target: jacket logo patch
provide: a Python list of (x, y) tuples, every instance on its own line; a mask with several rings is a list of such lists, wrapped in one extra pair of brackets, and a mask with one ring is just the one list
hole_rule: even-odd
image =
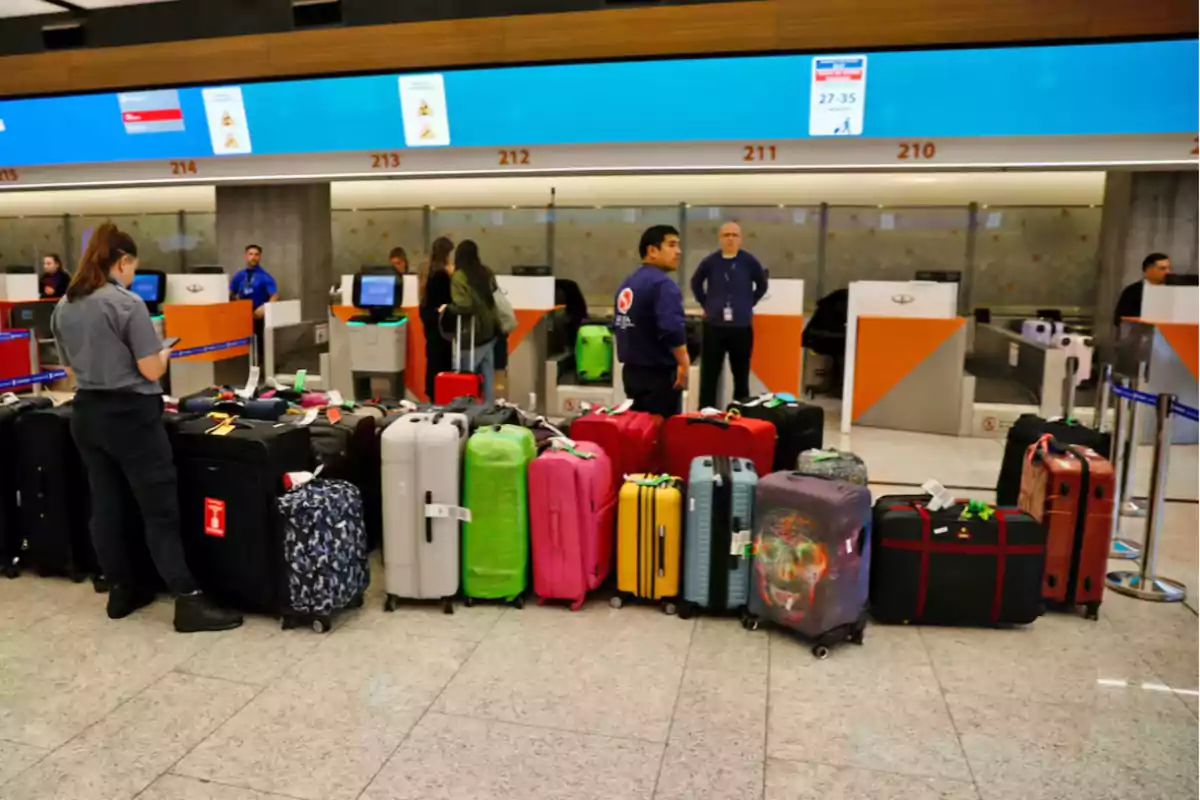
[(631, 288), (627, 287), (620, 291), (617, 297), (616, 306), (618, 313), (627, 314), (632, 306), (634, 295)]

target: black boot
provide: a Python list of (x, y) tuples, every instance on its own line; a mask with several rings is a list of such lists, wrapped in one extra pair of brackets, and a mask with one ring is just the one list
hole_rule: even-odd
[(243, 625), (243, 618), (241, 614), (218, 607), (202, 593), (198, 591), (190, 594), (180, 595), (176, 598), (174, 624), (176, 631), (181, 633), (229, 630)]
[(115, 620), (125, 618), (137, 610), (151, 603), (156, 599), (156, 595), (153, 591), (137, 585), (130, 586), (118, 584), (114, 584), (108, 589), (107, 612), (108, 617)]

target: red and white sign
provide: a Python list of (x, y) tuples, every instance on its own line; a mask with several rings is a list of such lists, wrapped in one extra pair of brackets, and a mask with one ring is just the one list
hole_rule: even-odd
[(204, 530), (207, 535), (220, 538), (224, 538), (226, 534), (226, 503), (222, 500), (211, 498), (205, 498), (204, 519)]
[(632, 306), (634, 294), (631, 288), (625, 287), (618, 295), (616, 304), (618, 312), (622, 314), (627, 314)]

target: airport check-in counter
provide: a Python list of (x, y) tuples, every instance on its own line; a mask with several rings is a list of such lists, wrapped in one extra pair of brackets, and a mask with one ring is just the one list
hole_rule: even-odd
[(402, 296), (400, 312), (405, 318), (378, 324), (355, 322), (353, 318), (363, 316), (366, 312), (353, 306), (353, 288), (355, 275), (342, 275), (340, 286), (341, 304), (331, 306), (327, 322), (328, 352), (320, 355), (321, 387), (327, 390), (336, 390), (344, 397), (358, 400), (403, 395), (402, 399), (425, 400), (425, 335), (419, 316), (419, 284), (417, 275), (403, 274), (400, 281)]
[[(163, 308), (164, 333), (168, 337), (181, 337), (170, 365), (170, 382), (172, 394), (177, 397), (187, 395), (214, 385), (245, 385), (251, 364), (251, 343), (225, 345), (252, 339), (252, 306), (249, 300), (226, 301), (213, 303), (166, 303)], [(203, 347), (208, 350), (190, 355), (177, 355), (181, 351), (185, 351)]]
[[(1133, 377), (1144, 364), (1143, 379), (1138, 389), (1151, 394), (1172, 393), (1180, 403), (1194, 408), (1200, 405), (1200, 385), (1198, 381), (1198, 322), (1200, 318), (1200, 288), (1193, 286), (1147, 286), (1144, 290), (1141, 318), (1123, 320), (1120, 327), (1114, 371), (1118, 374)], [(1200, 438), (1198, 424), (1179, 415), (1172, 415), (1171, 444), (1196, 444)], [(1140, 418), (1140, 442), (1147, 444), (1154, 442), (1156, 423), (1153, 413), (1141, 413)]]
[(842, 433), (850, 433), (851, 423), (875, 427), (963, 436), (969, 431), (973, 411), (974, 379), (964, 373), (967, 342), (967, 319), (957, 316), (957, 283), (862, 281), (849, 284), (846, 356), (841, 424)]
[(976, 356), (1007, 365), (1007, 373), (1037, 401), (1036, 413), (1045, 418), (1060, 416), (1063, 408), (1066, 370), (1070, 351), (1025, 338), (1018, 332), (994, 323), (980, 323), (975, 325), (973, 351)]

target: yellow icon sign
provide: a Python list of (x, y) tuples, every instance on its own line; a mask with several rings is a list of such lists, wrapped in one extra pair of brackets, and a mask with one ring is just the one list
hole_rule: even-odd
[(234, 149), (238, 147), (238, 143), (235, 137), (231, 134), (226, 137), (225, 143), (225, 147), (229, 149)]
[(232, 127), (234, 123), (233, 119), (227, 111), (222, 114), (221, 122), (222, 126), (227, 127)]
[(422, 100), (419, 107), (419, 116), (430, 116), (432, 112), (427, 102)]
[(432, 128), (427, 125), (423, 126), (420, 134), (420, 138), (424, 140), (436, 138), (436, 135), (432, 129)]

